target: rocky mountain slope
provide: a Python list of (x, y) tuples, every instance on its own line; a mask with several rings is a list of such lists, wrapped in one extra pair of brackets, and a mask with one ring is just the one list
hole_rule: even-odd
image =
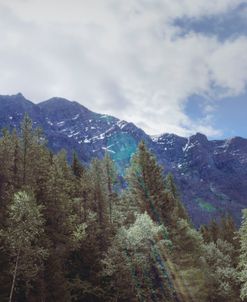
[(165, 173), (171, 171), (174, 175), (183, 200), (196, 226), (207, 222), (213, 217), (219, 217), (226, 212), (230, 212), (239, 224), (241, 216), (241, 209), (247, 207), (247, 139), (236, 137), (230, 139), (209, 141), (205, 135), (198, 133), (188, 138), (180, 137), (173, 134), (165, 134), (160, 136), (150, 137), (142, 130), (133, 124), (122, 121), (112, 116), (94, 113), (78, 103), (59, 98), (53, 98), (39, 104), (34, 104), (28, 100), (21, 94), (10, 96), (0, 96), (0, 128), (7, 127), (11, 129), (19, 126), (26, 111), (32, 119), (35, 126), (42, 126), (47, 139), (49, 147), (56, 152), (62, 149), (66, 149), (70, 159), (74, 149), (82, 161), (88, 162), (94, 157), (102, 157), (107, 149), (122, 174), (140, 140), (144, 139), (148, 146), (155, 154), (161, 165), (165, 167)]

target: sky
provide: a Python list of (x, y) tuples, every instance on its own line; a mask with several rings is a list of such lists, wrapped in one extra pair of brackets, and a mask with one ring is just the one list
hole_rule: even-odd
[(0, 94), (15, 94), (20, 92), (28, 99), (36, 103), (43, 101), (55, 96), (77, 101), (95, 112), (113, 115), (121, 119), (133, 122), (150, 134), (173, 133), (184, 136), (188, 136), (197, 132), (202, 132), (212, 139), (239, 136), (247, 137), (246, 117), (247, 111), (247, 0), (60, 0), (0, 0)]

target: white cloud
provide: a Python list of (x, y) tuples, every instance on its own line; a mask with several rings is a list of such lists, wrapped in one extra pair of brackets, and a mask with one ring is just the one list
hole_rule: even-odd
[(193, 33), (180, 37), (176, 34), (179, 29), (171, 25), (174, 18), (185, 16), (197, 18), (207, 15), (223, 13), (246, 1), (220, 0), (212, 1), (184, 0), (135, 0), (131, 1), (99, 0), (58, 0), (16, 0), (8, 1), (0, 0), (0, 32), (1, 36), (0, 55), (0, 93), (13, 93), (20, 91), (27, 97), (38, 102), (56, 95), (74, 99), (93, 110), (111, 114), (136, 123), (149, 133), (172, 132), (186, 136), (196, 131), (201, 131), (211, 136), (220, 134), (220, 130), (212, 127), (212, 113), (205, 108), (205, 118), (199, 121), (191, 121), (183, 111), (187, 99), (192, 93), (215, 97), (222, 87), (227, 95), (238, 95), (246, 89), (247, 77), (246, 69), (247, 65), (247, 39), (243, 37), (223, 43), (219, 42), (216, 37), (208, 37)]

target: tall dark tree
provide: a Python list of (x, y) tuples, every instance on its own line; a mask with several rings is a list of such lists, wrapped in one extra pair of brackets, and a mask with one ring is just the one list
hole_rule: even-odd
[(141, 142), (138, 147), (136, 154), (134, 154), (131, 161), (131, 165), (127, 173), (127, 180), (129, 185), (129, 189), (139, 205), (143, 212), (146, 211), (155, 222), (163, 223), (167, 226), (171, 225), (172, 217), (172, 213), (174, 209), (174, 200), (169, 199), (167, 194), (165, 190), (163, 172), (161, 167), (157, 164), (156, 160), (146, 147), (144, 142)]
[(109, 213), (109, 222), (112, 223), (113, 221), (113, 213), (114, 201), (116, 201), (116, 194), (114, 188), (115, 183), (116, 185), (117, 177), (117, 173), (115, 165), (113, 161), (110, 157), (108, 153), (106, 153), (102, 163), (103, 165), (103, 171), (106, 184), (107, 188), (108, 211)]
[(74, 151), (73, 155), (72, 166), (71, 164), (72, 170), (74, 175), (79, 178), (82, 177), (82, 176), (84, 172), (84, 168), (82, 164), (81, 164), (79, 159), (76, 153)]

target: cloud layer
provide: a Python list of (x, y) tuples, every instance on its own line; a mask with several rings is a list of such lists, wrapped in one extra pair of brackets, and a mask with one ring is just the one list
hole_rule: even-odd
[[(226, 14), (247, 1), (229, 0), (203, 1), (193, 0), (134, 0), (130, 1), (100, 0), (48, 0), (14, 0), (10, 1), (0, 0), (0, 31), (2, 43), (0, 45), (0, 94), (12, 94), (20, 91), (28, 98), (37, 102), (56, 96), (61, 96), (78, 101), (93, 110), (111, 114), (135, 123), (151, 134), (166, 132), (172, 132), (182, 135), (188, 135), (196, 131), (200, 131), (211, 136), (220, 135), (220, 129), (215, 129), (213, 121), (214, 100), (219, 100), (225, 96), (236, 96), (245, 92), (247, 80), (247, 39), (244, 35), (222, 41), (215, 36), (191, 31), (181, 35), (182, 28), (173, 23), (178, 18), (191, 18), (197, 20), (206, 16)], [(189, 119), (184, 110), (190, 96), (197, 94), (206, 99), (203, 118), (197, 121)]]

